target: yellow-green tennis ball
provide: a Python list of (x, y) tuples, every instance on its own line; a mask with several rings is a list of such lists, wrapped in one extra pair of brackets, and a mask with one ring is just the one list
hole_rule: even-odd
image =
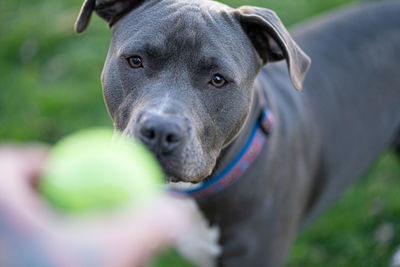
[(125, 205), (138, 205), (148, 200), (159, 192), (163, 179), (163, 174), (156, 160), (150, 152), (140, 143), (121, 136), (113, 136), (113, 130), (104, 128), (97, 128), (84, 130), (66, 137), (60, 141), (53, 147), (39, 185), (42, 195), (53, 205), (67, 212), (89, 212), (119, 207)]

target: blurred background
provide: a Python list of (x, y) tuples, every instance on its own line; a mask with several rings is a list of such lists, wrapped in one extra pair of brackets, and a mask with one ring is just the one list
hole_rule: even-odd
[[(52, 143), (64, 135), (79, 129), (94, 126), (113, 126), (105, 108), (101, 92), (100, 75), (107, 51), (111, 36), (106, 24), (95, 16), (87, 32), (79, 36), (73, 32), (73, 25), (83, 0), (0, 0), (0, 141), (37, 141)], [(362, 179), (346, 193), (344, 197), (328, 212), (305, 231), (300, 234), (293, 248), (287, 266), (387, 266), (400, 241), (400, 159), (389, 150)], [(332, 9), (364, 1), (338, 0), (323, 1), (317, 0), (240, 0), (224, 0), (223, 2), (235, 7), (242, 5), (256, 5), (270, 8), (276, 11), (286, 26), (290, 26)]]

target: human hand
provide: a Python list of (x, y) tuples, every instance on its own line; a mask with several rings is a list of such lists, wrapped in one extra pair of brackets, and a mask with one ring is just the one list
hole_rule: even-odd
[(36, 186), (41, 169), (45, 162), (48, 150), (45, 146), (25, 146), (5, 145), (0, 148), (0, 266), (7, 266), (142, 266), (161, 248), (176, 241), (189, 227), (193, 218), (192, 206), (183, 199), (167, 195), (160, 196), (151, 203), (134, 212), (126, 210), (87, 218), (72, 218), (58, 213), (51, 209), (41, 198), (36, 190)]

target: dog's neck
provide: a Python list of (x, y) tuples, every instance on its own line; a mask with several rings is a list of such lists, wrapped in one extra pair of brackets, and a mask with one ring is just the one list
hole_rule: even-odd
[(250, 114), (237, 138), (226, 148), (222, 151), (217, 165), (212, 174), (203, 183), (188, 187), (181, 184), (171, 188), (186, 194), (187, 194), (197, 199), (201, 199), (216, 194), (228, 187), (242, 177), (243, 175), (252, 164), (262, 150), (274, 121), (272, 113), (268, 110), (265, 98), (261, 90), (255, 87), (253, 91), (252, 105), (250, 107)]
[(250, 137), (253, 127), (253, 126), (259, 118), (262, 111), (264, 107), (262, 102), (263, 102), (260, 98), (264, 98), (262, 90), (256, 84), (253, 89), (253, 99), (251, 107), (249, 116), (246, 121), (241, 131), (237, 137), (226, 147), (222, 150), (217, 160), (216, 166), (210, 176), (211, 177), (219, 173), (227, 167), (235, 158), (239, 154)]

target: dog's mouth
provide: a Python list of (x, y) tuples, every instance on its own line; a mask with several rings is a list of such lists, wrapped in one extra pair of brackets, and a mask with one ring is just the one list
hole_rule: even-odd
[(158, 159), (161, 166), (165, 175), (165, 183), (186, 183), (195, 185), (204, 182), (211, 175), (213, 168), (206, 168), (210, 166), (200, 164), (196, 166), (196, 165), (188, 163), (187, 165), (185, 161), (181, 161), (175, 160), (171, 161), (163, 159)]
[(202, 180), (203, 179), (195, 180), (188, 180), (176, 177), (176, 176), (165, 173), (165, 181), (168, 183), (186, 183), (197, 184), (201, 182)]
[(209, 162), (211, 158), (209, 154), (205, 155), (203, 151), (198, 150), (194, 150), (188, 149), (189, 150), (182, 149), (176, 153), (169, 155), (162, 155), (154, 153), (159, 163), (162, 168), (165, 175), (165, 181), (168, 183), (177, 183), (182, 182), (194, 184), (198, 184), (206, 179), (211, 175), (213, 168), (213, 164)]
[(172, 172), (167, 169), (167, 171), (164, 167), (163, 170), (165, 174), (165, 179), (166, 183), (183, 183), (198, 184), (204, 181), (208, 176), (209, 175), (195, 176), (189, 176), (181, 173), (176, 170)]

